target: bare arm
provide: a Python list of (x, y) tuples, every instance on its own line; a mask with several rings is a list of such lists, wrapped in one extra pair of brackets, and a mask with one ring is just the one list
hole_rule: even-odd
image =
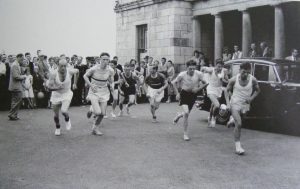
[(73, 69), (71, 70), (70, 71), (71, 75), (74, 77), (74, 81), (73, 86), (72, 85), (73, 90), (77, 89), (77, 84), (79, 76), (79, 70), (77, 69)]
[(175, 79), (171, 82), (173, 86), (177, 101), (178, 99), (179, 101), (179, 95), (178, 88), (177, 88), (179, 83), (181, 82), (183, 78), (182, 77), (180, 73), (176, 78), (177, 79)]
[(260, 92), (260, 89), (257, 81), (256, 78), (253, 78), (252, 84), (253, 82), (253, 88), (254, 92), (248, 101), (249, 104), (257, 97)]
[(230, 104), (230, 99), (232, 95), (233, 87), (235, 83), (236, 79), (235, 77), (234, 77), (230, 79), (226, 89), (224, 92), (227, 106), (231, 105)]

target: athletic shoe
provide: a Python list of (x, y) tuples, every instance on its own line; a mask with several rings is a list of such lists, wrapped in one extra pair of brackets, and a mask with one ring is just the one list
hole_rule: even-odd
[(236, 154), (241, 155), (243, 155), (245, 152), (245, 150), (241, 147), (237, 148), (236, 149)]
[(62, 135), (61, 134), (60, 129), (56, 129), (55, 131), (55, 135), (58, 136)]
[(190, 139), (188, 135), (186, 134), (184, 134), (184, 138), (183, 136), (184, 141), (190, 141)]
[(168, 100), (167, 99), (166, 103), (170, 103), (172, 101)]
[(216, 120), (215, 117), (212, 117), (210, 122), (209, 127), (214, 128), (216, 124)]
[(87, 112), (87, 116), (88, 120), (92, 115), (92, 112), (90, 111)]
[(109, 117), (106, 115), (102, 118), (107, 119)]
[(92, 134), (97, 136), (101, 136), (104, 134), (98, 129), (99, 128), (93, 125)]
[(230, 118), (226, 125), (228, 128), (233, 127), (234, 127), (234, 119), (231, 115)]
[(157, 122), (157, 117), (155, 116), (153, 116), (152, 123), (157, 123), (158, 121)]
[(123, 111), (121, 111), (118, 113), (118, 117), (124, 116), (123, 115)]
[(116, 114), (115, 116), (114, 112), (111, 112), (111, 116), (112, 118), (116, 118)]
[(66, 122), (66, 130), (71, 130), (71, 126), (72, 128), (71, 124), (71, 120), (69, 119), (70, 120)]

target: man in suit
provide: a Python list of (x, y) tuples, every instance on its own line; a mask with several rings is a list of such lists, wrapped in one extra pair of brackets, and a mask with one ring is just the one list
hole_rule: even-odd
[(255, 43), (251, 43), (250, 48), (248, 55), (250, 58), (253, 58), (258, 56), (258, 54), (256, 50), (256, 44)]
[(261, 57), (272, 57), (272, 53), (270, 48), (268, 46), (267, 42), (264, 41), (260, 43), (261, 53)]
[(16, 61), (12, 64), (10, 72), (9, 90), (11, 93), (11, 109), (10, 109), (8, 117), (9, 117), (9, 120), (18, 120), (18, 113), (20, 106), (22, 103), (22, 96), (23, 88), (22, 83), (26, 76), (21, 74), (21, 69), (20, 65), (23, 64), (24, 59), (24, 55), (22, 54), (18, 54), (17, 57)]
[(295, 61), (299, 61), (300, 60), (298, 56), (298, 50), (296, 49), (292, 49), (291, 54), (292, 55), (285, 58), (287, 60)]

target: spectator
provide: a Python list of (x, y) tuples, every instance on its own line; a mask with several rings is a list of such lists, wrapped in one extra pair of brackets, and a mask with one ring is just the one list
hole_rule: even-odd
[(270, 48), (268, 46), (267, 42), (264, 41), (260, 43), (261, 52), (260, 56), (263, 57), (272, 57), (272, 52)]
[(256, 44), (255, 43), (251, 43), (250, 48), (248, 55), (250, 58), (253, 58), (258, 56), (258, 54), (256, 50)]
[(23, 89), (22, 82), (26, 77), (26, 76), (21, 74), (21, 69), (20, 65), (22, 64), (24, 59), (24, 55), (22, 54), (18, 54), (17, 56), (17, 60), (12, 64), (11, 69), (9, 86), (9, 90), (11, 93), (11, 109), (10, 109), (8, 117), (9, 117), (9, 120), (18, 120), (18, 113), (20, 106), (22, 103), (22, 93)]
[(173, 63), (170, 59), (167, 63), (167, 79), (168, 85), (167, 92), (168, 98), (167, 103), (170, 103), (171, 101), (171, 96), (174, 95), (174, 89), (172, 83), (171, 83), (175, 76), (175, 71)]
[(166, 59), (164, 56), (161, 60), (161, 62), (158, 66), (158, 72), (162, 74), (166, 77), (167, 77), (167, 72)]
[(32, 85), (33, 83), (33, 78), (31, 74), (30, 75), (30, 71), (28, 67), (27, 69), (25, 69), (26, 78), (23, 82), (24, 93), (22, 94), (24, 94), (23, 99), (24, 103), (24, 107), (30, 109), (34, 108), (33, 101), (34, 97)]
[(224, 62), (230, 60), (231, 60), (232, 56), (229, 52), (228, 46), (227, 48), (226, 45), (223, 49), (223, 51), (222, 58)]
[(119, 57), (115, 56), (114, 55), (113, 60), (117, 62), (117, 64), (116, 68), (120, 70), (122, 73), (123, 71), (123, 69), (122, 64), (121, 66), (118, 62), (118, 58)]
[(285, 59), (288, 60), (295, 61), (299, 61), (298, 52), (298, 50), (296, 49), (292, 49), (291, 52), (291, 56), (286, 57)]
[(232, 56), (232, 60), (237, 59), (243, 58), (242, 57), (242, 52), (240, 51), (238, 46), (236, 45), (234, 45), (234, 52)]

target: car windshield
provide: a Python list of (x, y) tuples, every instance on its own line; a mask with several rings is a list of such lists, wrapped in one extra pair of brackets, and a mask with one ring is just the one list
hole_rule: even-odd
[(284, 65), (280, 65), (276, 66), (278, 71), (278, 73), (280, 77), (283, 82), (287, 82), (300, 83), (300, 63), (299, 65), (295, 64), (282, 64)]

